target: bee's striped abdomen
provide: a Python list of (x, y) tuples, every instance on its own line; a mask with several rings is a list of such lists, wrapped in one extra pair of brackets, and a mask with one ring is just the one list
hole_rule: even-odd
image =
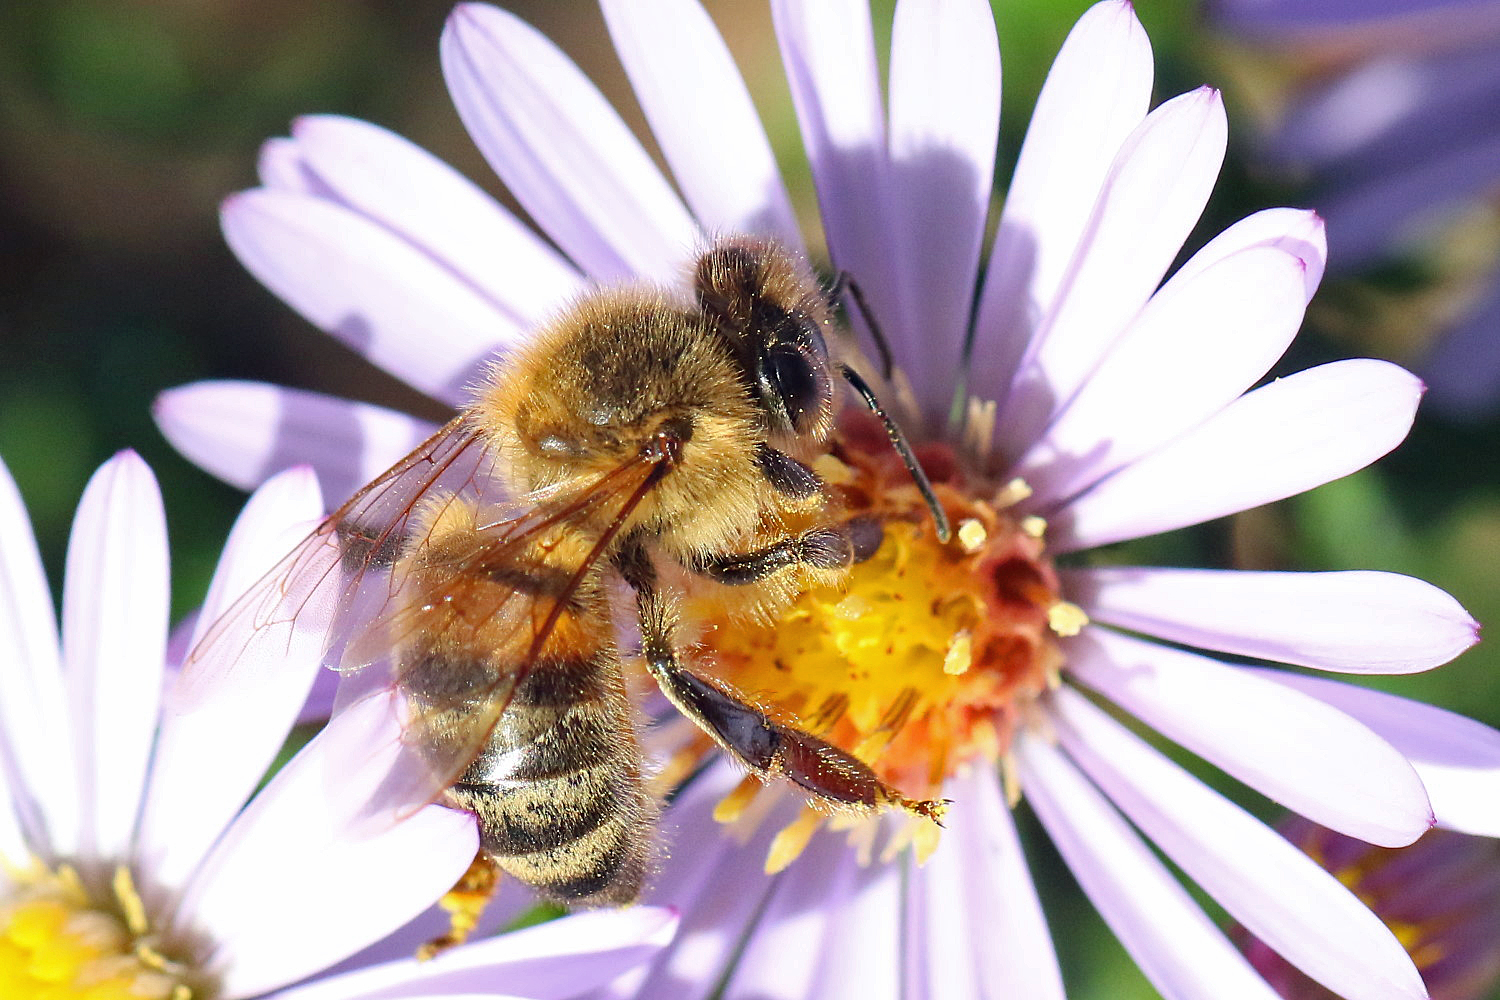
[(588, 656), (542, 658), (518, 685), (484, 750), (449, 792), (454, 803), (479, 817), (482, 849), (494, 856), (501, 869), (557, 901), (571, 905), (622, 905), (635, 901), (652, 861), (655, 805), (641, 781), (641, 757), (630, 707), (614, 652), (605, 649)]

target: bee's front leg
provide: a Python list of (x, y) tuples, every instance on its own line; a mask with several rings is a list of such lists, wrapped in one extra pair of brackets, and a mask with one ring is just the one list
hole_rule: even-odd
[(880, 546), (884, 532), (878, 520), (871, 517), (858, 517), (839, 524), (813, 529), (778, 541), (761, 549), (743, 553), (716, 554), (695, 559), (687, 565), (690, 570), (725, 585), (738, 586), (759, 583), (776, 572), (800, 565), (818, 569), (842, 569), (870, 558)]

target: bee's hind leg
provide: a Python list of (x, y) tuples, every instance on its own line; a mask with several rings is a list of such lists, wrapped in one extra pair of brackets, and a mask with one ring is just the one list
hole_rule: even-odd
[(448, 913), (450, 924), (448, 932), (421, 945), (416, 954), (419, 961), (426, 961), (447, 950), (464, 943), (475, 928), (484, 910), (499, 890), (500, 869), (491, 855), (481, 849), (459, 881), (439, 900), (439, 906)]

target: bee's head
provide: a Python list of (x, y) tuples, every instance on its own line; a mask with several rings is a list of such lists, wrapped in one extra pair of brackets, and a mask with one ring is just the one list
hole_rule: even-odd
[(738, 238), (718, 242), (699, 258), (694, 280), (699, 304), (733, 346), (769, 429), (775, 434), (824, 437), (833, 418), (833, 387), (823, 330), (831, 321), (827, 301), (803, 263), (779, 246), (768, 241)]

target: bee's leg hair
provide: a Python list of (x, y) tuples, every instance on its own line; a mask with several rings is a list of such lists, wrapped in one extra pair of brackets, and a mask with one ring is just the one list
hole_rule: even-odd
[(839, 569), (870, 558), (878, 548), (884, 534), (878, 519), (862, 516), (837, 525), (815, 529), (784, 539), (753, 552), (716, 554), (693, 561), (688, 568), (722, 584), (734, 586), (757, 583), (776, 572), (801, 564), (822, 569)]
[(811, 795), (813, 802), (833, 811), (873, 813), (891, 805), (939, 822), (946, 802), (910, 800), (880, 780), (868, 765), (832, 744), (797, 727), (777, 721), (723, 683), (694, 673), (679, 659), (673, 639), (675, 612), (657, 593), (654, 567), (641, 545), (627, 542), (615, 559), (624, 577), (635, 591), (646, 667), (661, 690), (677, 709), (750, 771), (762, 776), (786, 778)]
[(796, 499), (803, 500), (822, 495), (824, 490), (823, 480), (806, 464), (762, 442), (756, 447), (756, 463), (771, 486), (783, 495)]
[(491, 855), (481, 849), (461, 878), (439, 901), (439, 906), (449, 914), (450, 926), (448, 932), (421, 945), (416, 954), (418, 961), (426, 961), (447, 950), (465, 942), (476, 926), (485, 908), (498, 891), (500, 880), (500, 869)]

